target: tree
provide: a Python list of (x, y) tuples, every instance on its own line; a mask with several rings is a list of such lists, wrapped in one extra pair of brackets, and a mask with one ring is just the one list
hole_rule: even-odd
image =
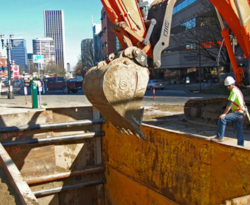
[(36, 68), (34, 63), (33, 63), (31, 64), (30, 65), (29, 74), (33, 75), (34, 72), (38, 72), (38, 69)]
[(64, 77), (65, 73), (65, 71), (63, 67), (55, 64), (48, 64), (44, 71), (44, 73), (56, 74), (55, 75), (57, 76)]
[[(230, 60), (228, 55), (227, 50), (224, 44), (222, 46), (223, 39), (221, 35), (221, 29), (216, 12), (213, 5), (207, 0), (200, 0), (201, 4), (200, 10), (197, 10), (194, 14), (193, 19), (186, 21), (181, 21), (181, 25), (177, 27), (172, 29), (171, 33), (175, 35), (171, 38), (173, 39), (177, 45), (175, 48), (171, 48), (170, 50), (185, 50), (190, 49), (189, 51), (198, 55), (202, 55), (202, 58), (206, 58), (212, 60), (217, 66), (218, 54), (220, 50), (220, 61), (219, 59), (220, 66), (223, 66), (228, 73), (230, 70)], [(236, 45), (235, 50), (236, 55), (240, 53), (241, 51), (240, 47)], [(229, 29), (225, 21), (224, 24), (231, 34), (230, 27)]]
[(95, 65), (95, 61), (94, 50), (93, 40), (91, 39), (86, 39), (88, 40), (84, 41), (83, 47), (83, 51), (81, 57), (81, 61), (83, 65), (84, 63), (84, 67), (86, 67), (86, 69), (89, 69)]
[(25, 74), (25, 69), (21, 66), (19, 66), (19, 73), (21, 76), (24, 72)]
[(74, 68), (75, 74), (75, 76), (79, 75), (83, 77), (84, 77), (85, 73), (87, 72), (87, 68), (86, 68), (84, 63), (83, 63), (81, 58), (79, 55), (77, 64)]
[[(98, 52), (99, 53), (96, 53), (97, 51), (94, 52), (94, 48), (93, 39), (85, 39), (83, 42), (83, 48), (82, 55), (78, 57), (78, 61), (77, 64), (74, 69), (75, 71), (75, 75), (80, 75), (83, 77), (88, 70), (96, 65), (96, 60), (101, 60), (100, 55), (103, 55)], [(98, 59), (94, 59), (96, 58), (97, 55), (98, 57)]]

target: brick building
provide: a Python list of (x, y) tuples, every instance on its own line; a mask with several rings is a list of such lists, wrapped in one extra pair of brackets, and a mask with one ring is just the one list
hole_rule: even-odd
[(102, 30), (102, 46), (103, 58), (105, 59), (107, 58), (109, 54), (113, 53), (118, 50), (119, 50), (121, 46), (120, 45), (119, 41), (114, 32), (111, 31), (112, 23), (109, 19), (107, 15), (106, 10), (103, 8), (101, 12), (101, 16)]
[(1, 55), (1, 52), (0, 54), (0, 78), (5, 77), (6, 77), (8, 73), (7, 70), (7, 58), (6, 57)]

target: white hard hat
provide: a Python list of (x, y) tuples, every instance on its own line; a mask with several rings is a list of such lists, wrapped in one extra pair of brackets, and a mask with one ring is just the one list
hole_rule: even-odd
[(227, 77), (226, 77), (224, 81), (224, 85), (227, 86), (231, 85), (235, 83), (235, 79), (233, 77), (229, 76)]

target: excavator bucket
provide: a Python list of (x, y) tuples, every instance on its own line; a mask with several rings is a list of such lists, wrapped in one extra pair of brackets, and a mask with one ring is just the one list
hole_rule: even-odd
[(144, 110), (140, 105), (146, 90), (149, 77), (149, 72), (147, 68), (139, 65), (129, 58), (127, 57), (118, 57), (108, 64), (104, 61), (100, 62), (97, 66), (90, 69), (85, 75), (83, 83), (83, 90), (88, 99), (104, 116), (108, 120), (121, 132), (128, 134), (133, 134), (138, 137), (145, 139), (144, 135), (140, 128)]

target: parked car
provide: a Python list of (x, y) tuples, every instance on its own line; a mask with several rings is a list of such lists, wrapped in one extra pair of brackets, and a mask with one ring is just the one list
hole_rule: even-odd
[(29, 87), (30, 87), (30, 80), (29, 79), (25, 79), (24, 82), (24, 86)]
[(49, 90), (62, 90), (63, 92), (63, 93), (67, 94), (71, 91), (73, 93), (77, 93), (79, 89), (80, 91), (82, 88), (82, 83), (77, 81), (73, 80), (68, 81), (66, 80), (62, 77), (53, 77), (49, 78), (45, 78), (44, 80), (45, 84), (45, 88)]
[(7, 93), (8, 91), (8, 82), (6, 81), (0, 81), (0, 93)]
[(24, 81), (20, 79), (15, 79), (17, 80), (13, 80), (12, 83), (13, 87), (20, 87), (20, 88), (24, 86)]
[[(22, 84), (21, 80), (11, 80), (12, 90), (13, 93), (19, 93), (21, 89), (22, 85)], [(9, 92), (9, 84), (8, 80), (4, 80), (6, 81), (2, 81), (1, 85), (1, 89), (0, 91), (1, 93), (5, 93)]]
[(149, 80), (147, 87), (147, 89), (148, 89), (152, 90), (153, 88), (158, 89), (162, 89), (162, 90), (166, 87), (166, 83), (162, 80), (160, 79), (152, 79), (154, 80)]

